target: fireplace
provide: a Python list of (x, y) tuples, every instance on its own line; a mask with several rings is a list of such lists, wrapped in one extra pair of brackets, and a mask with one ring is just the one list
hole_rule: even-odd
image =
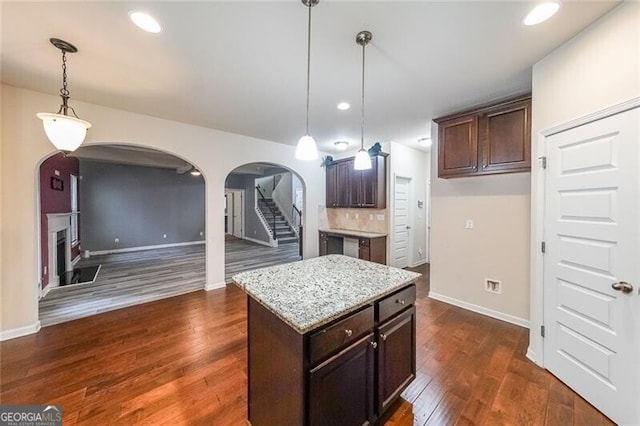
[(48, 262), (49, 280), (48, 285), (56, 287), (60, 284), (60, 276), (64, 276), (65, 273), (73, 270), (71, 255), (70, 228), (71, 230), (71, 213), (60, 213), (58, 214), (47, 214), (47, 222), (48, 226), (47, 230), (48, 238)]

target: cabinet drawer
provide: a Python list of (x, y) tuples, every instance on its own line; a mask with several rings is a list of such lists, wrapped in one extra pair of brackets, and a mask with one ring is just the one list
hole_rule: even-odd
[(356, 340), (364, 334), (372, 329), (374, 325), (374, 308), (371, 306), (354, 314), (311, 335), (309, 339), (309, 354), (311, 366), (328, 355)]
[(391, 317), (397, 313), (414, 304), (416, 297), (416, 287), (414, 283), (412, 285), (400, 291), (388, 296), (380, 301), (377, 306), (378, 310), (378, 320), (380, 323)]

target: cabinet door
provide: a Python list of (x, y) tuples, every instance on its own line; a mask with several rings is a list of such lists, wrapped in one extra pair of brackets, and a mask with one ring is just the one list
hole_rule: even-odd
[(368, 425), (373, 422), (374, 372), (374, 347), (373, 332), (310, 371), (309, 418), (310, 426), (359, 425)]
[(360, 203), (361, 207), (377, 207), (378, 195), (377, 191), (378, 189), (378, 156), (371, 157), (372, 168), (361, 172), (361, 196)]
[(378, 415), (380, 415), (388, 408), (415, 377), (416, 368), (415, 331), (415, 306), (411, 308), (393, 319), (385, 323), (378, 328), (379, 351), (378, 356), (378, 394), (377, 403)]
[(369, 261), (371, 257), (370, 244), (370, 239), (366, 238), (360, 238), (359, 241), (359, 259), (365, 260)]
[(353, 169), (354, 163), (351, 163), (351, 167), (348, 172), (349, 174), (349, 207), (356, 208), (361, 207), (362, 203), (362, 181), (363, 171)]
[(338, 169), (337, 164), (331, 164), (326, 166), (326, 207), (336, 207), (337, 201), (337, 183)]
[(477, 172), (478, 168), (478, 118), (476, 114), (471, 114), (439, 123), (438, 160), (438, 177), (452, 177), (465, 175)]
[(327, 248), (328, 242), (328, 238), (326, 233), (320, 231), (319, 236), (319, 256), (324, 256), (328, 254), (328, 246)]
[(531, 164), (531, 139), (530, 134), (531, 100), (524, 100), (519, 102), (512, 103), (486, 111), (480, 119), (480, 132), (482, 152), (482, 162), (481, 173), (495, 173), (525, 171), (529, 171)]
[(336, 207), (349, 207), (350, 203), (350, 189), (351, 185), (350, 181), (351, 177), (350, 173), (353, 168), (353, 160), (338, 163), (337, 167), (336, 196)]

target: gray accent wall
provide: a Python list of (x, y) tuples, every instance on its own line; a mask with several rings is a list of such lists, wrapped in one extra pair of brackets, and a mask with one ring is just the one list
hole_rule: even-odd
[(126, 165), (80, 160), (79, 204), (82, 250), (98, 251), (187, 242), (204, 241), (205, 229), (205, 188), (204, 179), (200, 176), (193, 176), (189, 173), (177, 174), (175, 169), (169, 169)]

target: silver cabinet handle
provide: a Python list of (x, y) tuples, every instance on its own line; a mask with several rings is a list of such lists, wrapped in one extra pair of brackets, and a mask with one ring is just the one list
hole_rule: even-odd
[(405, 301), (400, 299), (397, 299), (396, 302), (397, 304), (404, 305), (405, 303)]
[(370, 342), (370, 343), (373, 349), (376, 349), (378, 345), (377, 342), (373, 341)]
[(345, 333), (347, 337), (351, 337), (353, 333), (354, 332), (350, 329), (346, 329), (345, 332)]
[(385, 340), (386, 342), (387, 336), (388, 335), (382, 334), (381, 334), (380, 336), (384, 342)]
[(614, 283), (613, 282), (612, 287), (614, 290), (621, 291), (624, 293), (631, 293), (633, 290), (633, 286), (627, 282), (621, 281), (620, 282)]

